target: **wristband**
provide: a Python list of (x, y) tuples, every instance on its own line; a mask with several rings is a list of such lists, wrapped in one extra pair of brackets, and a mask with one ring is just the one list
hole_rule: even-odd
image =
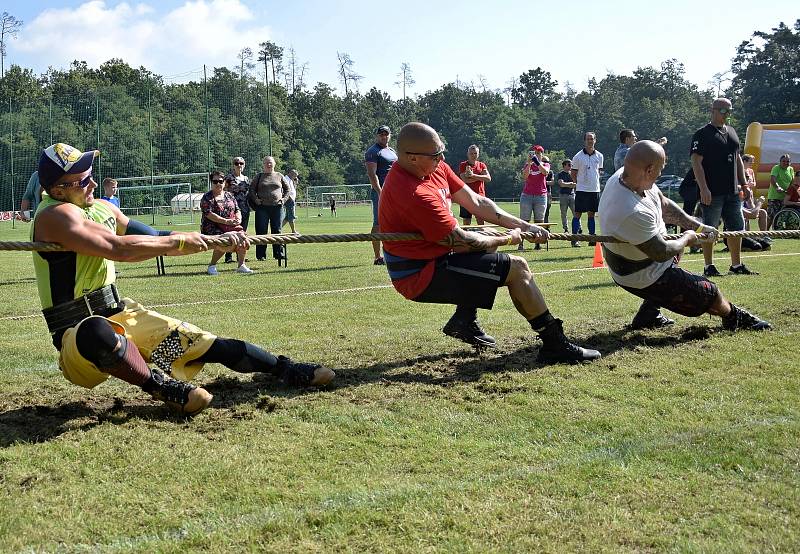
[(512, 244), (513, 237), (511, 236), (509, 236), (506, 242), (506, 246), (508, 246)]
[(701, 233), (703, 231), (701, 231), (704, 226), (702, 223), (697, 229), (695, 232), (697, 233)]
[(185, 238), (183, 234), (179, 235), (179, 243), (177, 249), (178, 251), (182, 251), (184, 249), (185, 245)]

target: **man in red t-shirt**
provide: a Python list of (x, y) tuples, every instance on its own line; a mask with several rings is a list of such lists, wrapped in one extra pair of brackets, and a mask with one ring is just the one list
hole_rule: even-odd
[[(479, 154), (479, 147), (475, 144), (468, 146), (467, 155), (467, 160), (460, 163), (459, 168), (459, 176), (474, 192), (480, 196), (485, 196), (485, 184), (491, 181), (491, 176), (485, 163), (478, 160)], [(461, 205), (459, 214), (462, 219), (464, 226), (471, 226), (472, 214)], [(480, 218), (476, 216), (476, 221), (479, 226), (485, 222)]]
[[(479, 196), (463, 183), (443, 160), (445, 148), (436, 131), (427, 125), (415, 122), (403, 126), (397, 141), (398, 159), (389, 172), (383, 186), (379, 208), (379, 225), (382, 232), (410, 232), (423, 234), (424, 240), (408, 241), (388, 241), (384, 243), (384, 257), (393, 285), (406, 298), (419, 302), (457, 305), (456, 311), (443, 329), (443, 333), (478, 347), (494, 346), (495, 340), (484, 332), (477, 321), (477, 308), (492, 309), (498, 287), (507, 286), (515, 306), (544, 341), (537, 359), (541, 362), (576, 362), (598, 359), (601, 353), (573, 345), (563, 333), (562, 322), (551, 315), (524, 258), (495, 252), (496, 247), (520, 243), (520, 230), (536, 233), (535, 242), (546, 242), (547, 230), (510, 215), (488, 198)], [(452, 199), (483, 220), (511, 229), (509, 235), (493, 236), (462, 230), (450, 210)]]

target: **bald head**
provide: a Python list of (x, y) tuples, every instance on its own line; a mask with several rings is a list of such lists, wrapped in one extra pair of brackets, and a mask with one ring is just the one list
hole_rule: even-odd
[(421, 177), (427, 176), (434, 172), (439, 162), (444, 158), (442, 154), (444, 146), (438, 134), (432, 127), (420, 122), (412, 122), (403, 126), (398, 135), (397, 144), (398, 164), (411, 173)]
[(625, 157), (622, 178), (626, 185), (637, 191), (648, 190), (660, 175), (665, 163), (666, 157), (664, 149), (654, 141), (644, 140), (636, 143), (630, 148)]

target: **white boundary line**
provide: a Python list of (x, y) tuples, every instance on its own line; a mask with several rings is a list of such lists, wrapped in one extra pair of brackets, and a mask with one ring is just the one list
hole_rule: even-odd
[[(228, 299), (160, 304), (149, 306), (151, 308), (160, 308), (218, 304), (231, 303), (251, 302), (255, 300), (272, 300), (331, 294), (350, 293), (393, 288), (393, 285), (376, 285), (370, 286), (341, 289), (313, 291), (258, 297)], [(605, 268), (605, 266), (597, 267), (562, 269), (531, 273), (535, 276), (542, 276), (562, 273), (592, 271)], [(0, 321), (14, 321), (42, 317), (41, 313), (24, 315), (0, 317)], [(767, 257), (799, 256), (800, 252), (796, 253), (762, 254), (751, 256), (742, 256), (742, 259), (753, 259)], [(702, 263), (703, 259), (691, 260), (682, 259), (680, 263)]]

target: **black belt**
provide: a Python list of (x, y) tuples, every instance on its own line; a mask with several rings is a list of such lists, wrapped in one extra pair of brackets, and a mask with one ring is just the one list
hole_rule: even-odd
[(51, 334), (59, 332), (74, 326), (84, 319), (93, 315), (108, 317), (124, 310), (124, 305), (121, 301), (116, 286), (112, 283), (73, 300), (43, 310), (43, 314)]
[(655, 262), (649, 259), (637, 260), (630, 260), (611, 251), (603, 244), (602, 249), (606, 264), (612, 271), (618, 275), (624, 276), (632, 274), (642, 270), (650, 266)]

